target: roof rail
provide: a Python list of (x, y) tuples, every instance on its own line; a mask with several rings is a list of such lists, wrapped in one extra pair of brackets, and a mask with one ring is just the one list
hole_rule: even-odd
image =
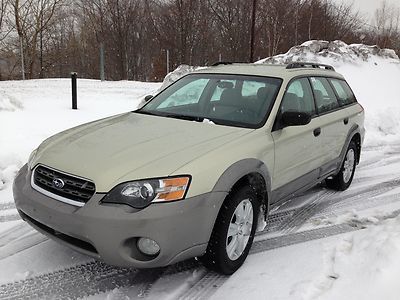
[(212, 67), (221, 65), (225, 65), (240, 64), (249, 64), (248, 62), (238, 61), (233, 62), (229, 61), (219, 61), (211, 65)]
[(316, 68), (328, 70), (335, 71), (334, 67), (330, 65), (317, 63), (299, 62), (294, 62), (287, 65), (286, 69), (306, 68)]
[(225, 65), (229, 65), (233, 64), (233, 62), (223, 61), (219, 61), (215, 63), (211, 65), (211, 66), (215, 67), (213, 66)]

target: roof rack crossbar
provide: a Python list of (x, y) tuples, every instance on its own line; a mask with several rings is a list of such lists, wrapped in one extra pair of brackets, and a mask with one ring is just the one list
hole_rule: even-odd
[(317, 63), (299, 62), (294, 62), (287, 65), (286, 69), (306, 68), (318, 68), (328, 70), (335, 71), (334, 67), (330, 65)]

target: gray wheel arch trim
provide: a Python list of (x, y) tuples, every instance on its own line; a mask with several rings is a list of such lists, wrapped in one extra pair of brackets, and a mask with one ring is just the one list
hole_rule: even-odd
[[(344, 145), (340, 154), (340, 163), (338, 167), (338, 172), (339, 172), (342, 166), (345, 159), (346, 153), (351, 141), (353, 138), (357, 133), (360, 134), (361, 138), (361, 142), (362, 141), (362, 137), (360, 129), (358, 125), (356, 124), (350, 129), (348, 134)], [(360, 153), (358, 153), (357, 156), (357, 164), (359, 161), (359, 157)]]
[(213, 188), (213, 192), (229, 192), (236, 183), (242, 178), (250, 174), (255, 173), (261, 175), (264, 180), (265, 186), (266, 188), (265, 203), (264, 203), (268, 213), (269, 208), (270, 204), (271, 194), (271, 177), (269, 172), (265, 164), (261, 161), (253, 158), (244, 159), (237, 162), (232, 165), (222, 174)]

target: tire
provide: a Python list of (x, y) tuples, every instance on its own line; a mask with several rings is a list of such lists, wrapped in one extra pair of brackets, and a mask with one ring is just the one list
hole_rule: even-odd
[[(201, 259), (205, 266), (220, 273), (227, 275), (233, 274), (244, 262), (252, 245), (257, 225), (258, 215), (260, 208), (260, 204), (257, 199), (256, 192), (249, 186), (242, 186), (228, 195), (223, 204), (219, 213), (211, 235), (205, 255)], [(244, 212), (247, 216), (242, 216)]]
[(340, 170), (338, 174), (331, 179), (326, 179), (326, 184), (328, 188), (340, 191), (347, 190), (350, 185), (353, 179), (357, 163), (357, 154), (358, 156), (356, 144), (352, 141), (351, 141), (347, 150), (345, 158)]

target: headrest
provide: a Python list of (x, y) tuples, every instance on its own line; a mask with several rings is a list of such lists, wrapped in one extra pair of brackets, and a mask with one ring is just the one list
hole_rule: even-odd
[(220, 102), (221, 104), (234, 105), (240, 103), (242, 99), (240, 92), (238, 89), (225, 89), (222, 93), (220, 98)]
[(284, 96), (282, 108), (284, 112), (289, 111), (300, 111), (300, 105), (299, 98), (296, 94), (292, 93), (286, 93), (285, 98)]

